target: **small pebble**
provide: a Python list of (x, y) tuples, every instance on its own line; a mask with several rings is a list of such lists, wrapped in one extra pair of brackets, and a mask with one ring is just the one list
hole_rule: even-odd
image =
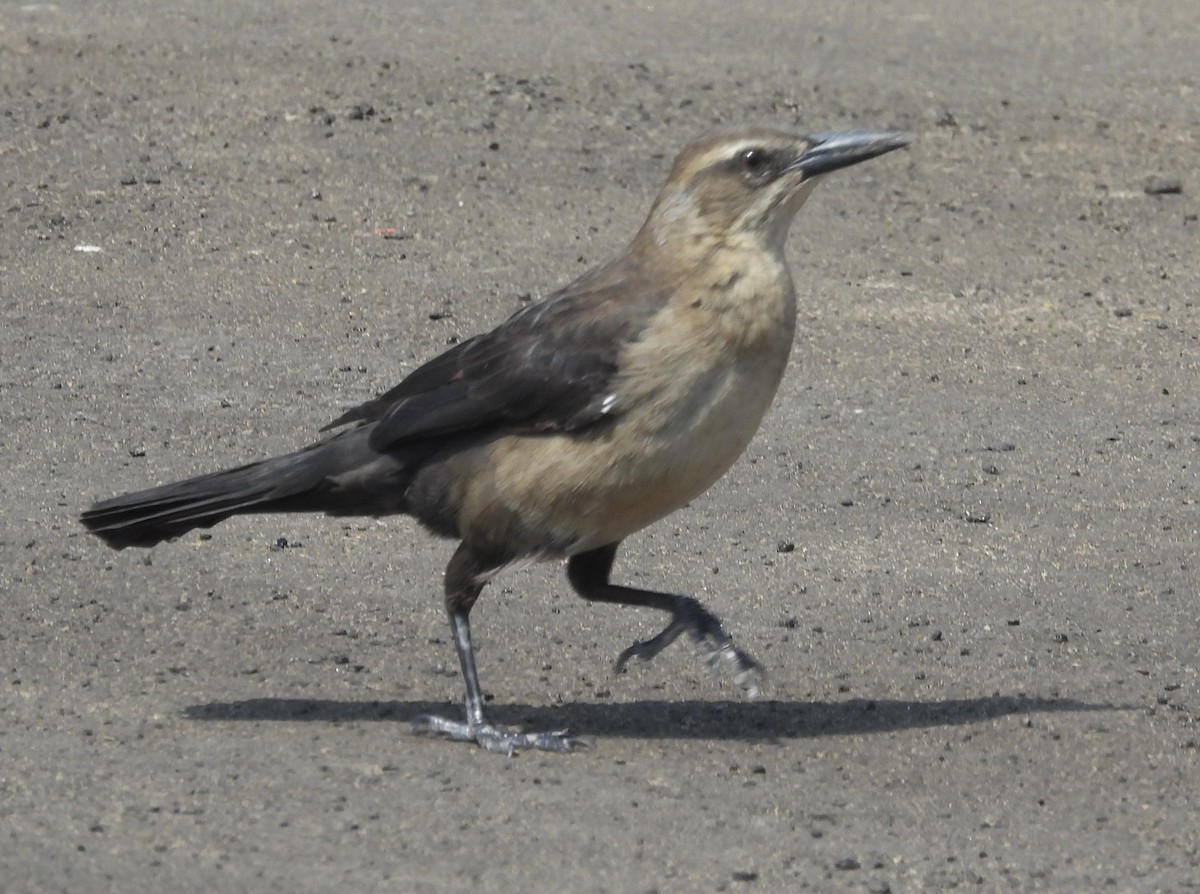
[(1145, 183), (1144, 188), (1144, 192), (1149, 195), (1180, 194), (1183, 192), (1182, 182), (1179, 178), (1171, 177), (1151, 177)]

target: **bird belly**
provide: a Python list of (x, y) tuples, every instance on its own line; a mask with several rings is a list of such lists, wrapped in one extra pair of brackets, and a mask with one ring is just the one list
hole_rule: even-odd
[(478, 494), (494, 504), (465, 514), (485, 518), (502, 506), (502, 514), (518, 520), (542, 551), (569, 555), (618, 541), (676, 510), (705, 491), (730, 468), (755, 434), (777, 388), (782, 368), (777, 371), (758, 369), (749, 375), (729, 365), (690, 380), (690, 385), (654, 400), (644, 395), (642, 407), (593, 432), (505, 437), (492, 444), (490, 484)]

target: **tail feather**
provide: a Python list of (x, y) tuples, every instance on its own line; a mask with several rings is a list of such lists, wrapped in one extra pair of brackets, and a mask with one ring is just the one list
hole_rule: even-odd
[(409, 479), (408, 464), (398, 456), (378, 454), (369, 448), (366, 429), (349, 431), (294, 453), (97, 502), (81, 514), (82, 524), (113, 547), (150, 546), (197, 528), (208, 528), (238, 513), (283, 511), (320, 511), (332, 514), (379, 515), (404, 511), (404, 492)]
[(150, 546), (198, 527), (210, 527), (236, 514), (252, 511), (270, 511), (273, 504), (315, 487), (323, 476), (314, 476), (303, 460), (306, 451), (120, 496), (94, 504), (81, 515), (82, 524), (113, 547)]
[(296, 452), (96, 502), (80, 515), (83, 524), (112, 547), (150, 546), (197, 528), (208, 528), (234, 515), (255, 512), (322, 512), (332, 515), (379, 516), (408, 512), (407, 491), (414, 475), (424, 461), (441, 449), (438, 442), (420, 443), (404, 451), (392, 450), (381, 453), (370, 446), (371, 424), (347, 430)]

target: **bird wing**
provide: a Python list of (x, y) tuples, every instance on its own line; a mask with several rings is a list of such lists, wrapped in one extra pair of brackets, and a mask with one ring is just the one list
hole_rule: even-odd
[(646, 281), (631, 269), (636, 263), (627, 256), (586, 276), (541, 302), (523, 308), (491, 332), (471, 338), (422, 365), (391, 390), (343, 414), (323, 430), (351, 423), (376, 423), (370, 435), (370, 447), (383, 451), (420, 439), (501, 430), (536, 432), (571, 431), (619, 414), (621, 409), (611, 391), (623, 345), (637, 339), (651, 316), (667, 299), (663, 292), (647, 288), (633, 289), (628, 283)]

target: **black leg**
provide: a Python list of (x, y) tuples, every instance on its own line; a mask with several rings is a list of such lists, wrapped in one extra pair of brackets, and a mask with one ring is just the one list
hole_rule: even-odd
[(412, 720), (414, 730), (445, 734), (456, 740), (473, 741), (488, 750), (511, 755), (521, 747), (564, 752), (586, 744), (582, 740), (568, 734), (566, 730), (523, 733), (509, 730), (491, 723), (486, 719), (470, 633), (469, 614), (485, 583), (489, 572), (494, 572), (504, 562), (488, 562), (464, 543), (459, 546), (447, 567), (445, 575), (445, 600), (465, 688), (465, 723), (433, 715), (423, 715)]
[(671, 613), (672, 619), (659, 634), (643, 642), (636, 642), (620, 654), (615, 665), (616, 672), (622, 672), (630, 658), (648, 661), (669, 645), (682, 633), (688, 633), (710, 668), (724, 661), (735, 681), (752, 696), (756, 695), (765, 672), (759, 663), (734, 645), (717, 618), (693, 597), (633, 588), (610, 583), (610, 577), (617, 550), (618, 544), (611, 544), (569, 558), (567, 572), (570, 583), (580, 595), (589, 600), (652, 608)]

